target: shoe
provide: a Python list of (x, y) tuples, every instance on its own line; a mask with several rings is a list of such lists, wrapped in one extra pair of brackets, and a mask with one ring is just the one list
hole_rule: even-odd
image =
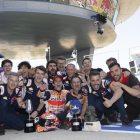
[(122, 121), (122, 125), (124, 125), (128, 127), (131, 126), (133, 126), (132, 122), (129, 121), (128, 116), (124, 116), (121, 120)]
[(118, 123), (117, 114), (117, 112), (115, 110), (114, 113), (111, 117), (110, 115), (111, 123)]
[(104, 118), (100, 121), (101, 125), (110, 125), (109, 119), (108, 118)]
[(71, 126), (71, 123), (69, 122), (64, 122), (64, 123), (59, 125), (59, 128), (62, 129), (68, 130)]
[(0, 126), (0, 135), (5, 135), (5, 127), (4, 126)]

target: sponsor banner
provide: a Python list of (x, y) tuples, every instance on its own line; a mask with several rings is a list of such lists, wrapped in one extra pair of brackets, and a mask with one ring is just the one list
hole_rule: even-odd
[(117, 0), (87, 0), (86, 3), (86, 8), (90, 10), (92, 10), (101, 14), (105, 16), (112, 21), (114, 16), (115, 11), (117, 4)]
[(85, 6), (86, 0), (69, 0), (69, 5), (73, 5), (78, 7), (85, 8)]

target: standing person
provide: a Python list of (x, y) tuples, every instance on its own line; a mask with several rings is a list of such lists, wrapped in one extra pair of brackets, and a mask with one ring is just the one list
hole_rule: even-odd
[(47, 66), (46, 66), (48, 70), (48, 88), (49, 90), (53, 90), (54, 88), (53, 84), (52, 86), (53, 81), (53, 77), (56, 75), (57, 69), (57, 65), (56, 61), (52, 60), (50, 60), (49, 62), (48, 60)]
[(5, 128), (8, 129), (23, 130), (24, 128), (24, 124), (20, 118), (18, 117), (14, 108), (13, 105), (14, 100), (16, 100), (20, 108), (24, 108), (25, 110), (25, 105), (21, 97), (20, 90), (16, 88), (18, 86), (19, 78), (18, 74), (13, 72), (11, 72), (8, 76), (7, 80), (7, 84), (0, 85), (0, 135), (4, 135), (5, 133)]
[(68, 64), (66, 68), (66, 70), (67, 76), (63, 78), (63, 86), (65, 90), (69, 90), (69, 92), (72, 88), (71, 84), (71, 80), (73, 76), (79, 76), (81, 80), (81, 82), (85, 82), (86, 81), (83, 75), (80, 75), (76, 73), (75, 65), (73, 64)]
[(0, 84), (6, 84), (7, 83), (7, 79), (10, 72), (11, 73), (12, 68), (13, 64), (11, 60), (7, 59), (6, 59), (2, 61), (1, 66), (3, 70), (4, 71), (0, 73)]
[(84, 58), (82, 62), (82, 67), (84, 68), (85, 74), (85, 79), (88, 80), (88, 77), (90, 72), (95, 70), (101, 73), (100, 74), (100, 75), (102, 78), (107, 76), (107, 74), (100, 68), (95, 69), (91, 68), (92, 66), (91, 60), (88, 58)]
[(92, 71), (89, 76), (91, 85), (85, 87), (84, 91), (88, 91), (88, 100), (84, 102), (85, 104), (84, 106), (83, 104), (82, 112), (80, 118), (83, 118), (85, 114), (87, 104), (95, 107), (98, 118), (101, 119), (102, 115), (102, 113), (105, 113), (109, 115), (112, 123), (117, 123), (117, 116), (116, 111), (113, 110), (117, 107), (121, 115), (122, 125), (128, 126), (132, 126), (132, 124), (129, 120), (125, 111), (123, 98), (122, 95), (123, 92), (120, 87), (115, 86), (113, 85), (113, 81), (110, 79), (105, 79), (107, 78), (101, 79), (100, 74), (98, 71)]
[[(32, 102), (33, 109), (31, 113), (30, 117), (35, 118), (38, 116), (41, 116), (45, 111), (44, 103), (42, 99), (40, 100), (41, 99), (37, 97), (37, 93), (38, 93), (43, 83), (43, 79), (45, 75), (46, 71), (45, 67), (41, 66), (37, 66), (35, 69), (35, 73), (34, 78), (28, 78), (24, 79), (24, 86), (26, 87), (26, 91), (25, 89), (26, 93), (25, 96), (23, 100), (26, 101), (28, 99), (30, 99)], [(24, 111), (21, 112), (20, 110), (19, 113), (20, 111), (20, 115), (19, 116), (24, 120), (28, 118), (28, 114)]]
[(60, 56), (58, 57), (57, 58), (57, 62), (56, 60), (57, 64), (57, 75), (60, 75), (64, 77), (66, 76), (66, 58), (64, 56)]
[(111, 63), (109, 66), (110, 71), (111, 75), (111, 79), (117, 82), (112, 83), (114, 84), (112, 85), (118, 86), (122, 88), (124, 92), (123, 93), (124, 103), (128, 104), (127, 105), (126, 111), (128, 115), (129, 120), (132, 121), (137, 117), (140, 112), (140, 89), (137, 78), (131, 74), (130, 74), (126, 77), (125, 78), (124, 74), (121, 69), (120, 65), (117, 63)]

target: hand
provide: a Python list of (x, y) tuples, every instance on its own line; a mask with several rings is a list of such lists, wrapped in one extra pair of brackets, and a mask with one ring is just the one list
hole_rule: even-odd
[(29, 68), (29, 74), (34, 75), (35, 73), (35, 68), (31, 68), (30, 70)]
[(78, 99), (82, 99), (83, 97), (83, 96), (79, 94), (75, 97)]
[(43, 78), (48, 79), (48, 73), (45, 73), (45, 77)]
[(105, 101), (103, 103), (105, 107), (110, 108), (112, 106), (112, 102), (106, 98), (104, 96), (103, 98)]
[(18, 87), (24, 86), (24, 85), (23, 81), (20, 81), (18, 85)]
[(22, 75), (23, 71), (22, 69), (19, 69), (17, 73), (18, 75)]
[(112, 82), (114, 83), (111, 85), (116, 86), (122, 87), (124, 85), (122, 83), (118, 82)]
[(124, 73), (124, 77), (126, 77), (130, 75), (130, 72), (128, 71), (124, 71), (126, 72), (122, 72)]
[(73, 89), (71, 89), (70, 92), (73, 93)]
[(25, 109), (26, 107), (25, 103), (27, 102), (25, 101), (20, 101), (18, 104), (19, 107)]
[(80, 73), (79, 76), (82, 81), (86, 80), (85, 79), (85, 76), (84, 75)]
[(46, 83), (42, 83), (40, 87), (41, 92), (42, 91), (44, 91), (48, 88), (47, 87)]
[(4, 82), (2, 81), (0, 81), (0, 84), (4, 84)]
[(30, 117), (32, 118), (36, 118), (36, 117), (38, 114), (37, 110), (36, 112), (35, 110), (31, 115)]
[(81, 120), (81, 124), (83, 119), (84, 121), (84, 117), (80, 115), (78, 118)]

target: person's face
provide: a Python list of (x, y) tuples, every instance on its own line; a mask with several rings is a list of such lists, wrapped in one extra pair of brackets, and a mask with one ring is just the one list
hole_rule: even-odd
[(72, 78), (75, 74), (76, 71), (74, 66), (72, 65), (68, 65), (66, 69), (66, 72), (69, 78)]
[(18, 76), (11, 75), (9, 78), (8, 80), (7, 78), (7, 85), (9, 89), (14, 90), (18, 85), (19, 81)]
[(48, 71), (51, 76), (54, 76), (56, 73), (56, 69), (57, 71), (56, 66), (56, 64), (54, 63), (49, 63), (48, 67)]
[(73, 78), (72, 81), (71, 85), (72, 85), (74, 91), (79, 91), (81, 88), (81, 82), (79, 78)]
[(28, 78), (28, 74), (29, 70), (27, 66), (23, 65), (23, 66), (19, 68), (23, 71), (22, 76), (24, 78)]
[(120, 80), (122, 76), (122, 72), (120, 68), (116, 65), (114, 65), (111, 69), (110, 67), (110, 72), (112, 77), (113, 77), (115, 81), (119, 81)]
[(112, 60), (110, 61), (109, 62), (108, 60), (107, 65), (109, 69), (109, 65), (112, 63), (114, 63), (114, 61)]
[(82, 67), (87, 70), (90, 70), (92, 65), (90, 60), (84, 60)]
[(2, 68), (4, 70), (4, 74), (5, 72), (8, 76), (9, 73), (11, 73), (12, 68), (11, 64), (7, 62), (7, 63), (4, 64)]
[(98, 90), (100, 86), (101, 82), (101, 79), (99, 75), (92, 75), (90, 80), (91, 86), (92, 86), (94, 90)]
[(41, 83), (45, 75), (44, 71), (40, 70), (41, 69), (36, 69), (35, 76), (35, 82), (40, 83)]
[(66, 64), (65, 60), (62, 60), (58, 59), (57, 62), (57, 66), (60, 71), (61, 71), (65, 70), (65, 66)]
[(55, 79), (53, 83), (54, 89), (58, 91), (61, 91), (63, 85), (62, 81), (59, 77)]

